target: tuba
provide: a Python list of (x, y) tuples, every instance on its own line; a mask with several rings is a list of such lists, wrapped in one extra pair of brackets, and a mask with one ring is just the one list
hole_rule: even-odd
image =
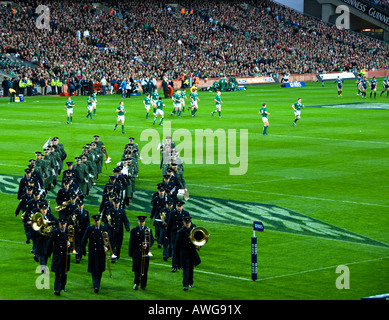
[(196, 249), (198, 249), (205, 244), (206, 244), (208, 240), (210, 235), (209, 233), (205, 228), (201, 227), (197, 227), (193, 229), (192, 229), (189, 236), (190, 240), (196, 247)]
[(39, 212), (32, 216), (32, 229), (35, 231), (39, 231), (41, 227), (43, 224), (43, 215)]
[(41, 235), (48, 236), (50, 236), (52, 230), (54, 226), (53, 226), (51, 221), (44, 221), (43, 215), (39, 212), (33, 216), (32, 223), (32, 228), (34, 231), (38, 231)]

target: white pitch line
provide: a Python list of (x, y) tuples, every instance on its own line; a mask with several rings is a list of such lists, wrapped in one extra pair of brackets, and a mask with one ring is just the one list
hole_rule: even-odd
[[(20, 119), (10, 119), (0, 118), (0, 121), (5, 121), (24, 122), (44, 123), (47, 124), (66, 124), (66, 122), (62, 121), (48, 121), (40, 120)], [(88, 123), (83, 122), (74, 122), (76, 123), (69, 125), (65, 126), (70, 128), (73, 126), (81, 126), (88, 125), (89, 123), (93, 123), (94, 125), (94, 122), (89, 122), (88, 120)], [(136, 125), (138, 126), (133, 126), (126, 124), (125, 127), (136, 128), (152, 128), (152, 126), (142, 126)], [(98, 123), (95, 125), (106, 127), (112, 127), (113, 129), (114, 125), (112, 124), (104, 124)]]
[(197, 186), (203, 188), (210, 188), (214, 189), (231, 190), (245, 192), (258, 193), (271, 195), (284, 196), (300, 198), (312, 200), (329, 201), (334, 202), (338, 202), (354, 204), (361, 205), (371, 206), (375, 206), (389, 208), (389, 205), (376, 204), (360, 202), (357, 202), (345, 200), (339, 200), (323, 198), (311, 197), (307, 196), (303, 196), (291, 194), (276, 193), (272, 192), (267, 192), (255, 190), (239, 189), (214, 186), (201, 185), (195, 184), (190, 184), (193, 186)]
[[(247, 281), (251, 281), (251, 279), (247, 278), (240, 277), (223, 274), (211, 272), (200, 270), (195, 270), (195, 272), (207, 274), (217, 276), (229, 278), (239, 280)], [(1, 242), (5, 242), (9, 243), (25, 245), (25, 242), (16, 241), (4, 239), (0, 239)], [(158, 263), (150, 261), (150, 264), (160, 266), (167, 267), (171, 268), (171, 264), (166, 264)], [(131, 261), (132, 261), (132, 259), (126, 258), (120, 258), (120, 260)]]
[(224, 185), (224, 187), (229, 187), (242, 186), (255, 184), (262, 183), (274, 182), (279, 181), (296, 180), (303, 180), (303, 178), (291, 177), (287, 178), (287, 177), (284, 178), (268, 180), (265, 180), (257, 181), (249, 183), (245, 183), (239, 184), (241, 183), (236, 184)]
[[(387, 259), (389, 258), (389, 256), (379, 258), (353, 262), (349, 263), (342, 263), (338, 265), (329, 266), (320, 268), (313, 269), (301, 271), (293, 273), (274, 276), (270, 277), (262, 278), (257, 279), (258, 282), (261, 281), (271, 280), (279, 278), (288, 277), (308, 273), (337, 268), (340, 265), (345, 265), (347, 266), (359, 264), (372, 262)], [(222, 277), (239, 280), (246, 281), (252, 281), (252, 278), (246, 278), (234, 276), (218, 273), (211, 272), (195, 269), (194, 271), (197, 273), (209, 274), (210, 275)], [(0, 239), (0, 241), (12, 243), (17, 244), (26, 244), (23, 242), (21, 242), (4, 239)], [(171, 268), (171, 265), (153, 262), (151, 260), (150, 264), (160, 266), (167, 267)], [(132, 261), (132, 259), (122, 258), (119, 260)]]
[(297, 138), (306, 139), (310, 139), (323, 140), (345, 142), (350, 143), (348, 142), (355, 143), (372, 143), (389, 145), (389, 142), (374, 141), (364, 140), (358, 140), (338, 139), (321, 137), (317, 137), (301, 136), (281, 135), (276, 134), (272, 134), (271, 136), (280, 137)]
[(307, 273), (314, 272), (331, 269), (335, 269), (336, 268), (340, 265), (346, 265), (346, 266), (359, 264), (364, 263), (372, 262), (389, 258), (389, 256), (379, 258), (366, 260), (353, 262), (349, 263), (345, 263), (337, 265), (330, 266), (321, 268), (314, 269), (302, 271), (294, 273), (287, 274), (270, 277), (259, 279), (256, 281), (261, 281), (270, 280), (278, 278), (293, 276)]

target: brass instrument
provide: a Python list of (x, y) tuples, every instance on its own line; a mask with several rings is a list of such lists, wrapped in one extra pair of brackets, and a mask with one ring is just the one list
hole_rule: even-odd
[(107, 217), (107, 223), (109, 227), (112, 227), (112, 218), (110, 214), (107, 214), (106, 219)]
[(68, 241), (73, 244), (73, 247), (72, 252), (68, 253), (71, 254), (78, 254), (75, 248), (75, 231), (73, 225), (69, 225), (67, 231)]
[(191, 242), (195, 245), (197, 250), (199, 250), (201, 246), (202, 246), (207, 243), (208, 240), (210, 235), (208, 231), (205, 228), (201, 227), (197, 227), (193, 229), (192, 229), (189, 236)]
[(78, 226), (79, 224), (79, 222), (78, 222), (76, 214), (73, 213), (71, 216), (71, 218), (73, 225), (72, 228), (74, 228), (73, 226)]
[(145, 233), (144, 240), (142, 243), (142, 249), (141, 268), (141, 275), (143, 276), (146, 272), (146, 258), (153, 256), (151, 252), (150, 251), (150, 247), (151, 229), (147, 227), (145, 229)]
[(32, 228), (34, 231), (38, 231), (41, 235), (48, 236), (50, 236), (52, 230), (54, 226), (51, 223), (53, 222), (49, 221), (44, 221), (43, 215), (39, 212), (35, 214), (32, 219)]
[(111, 158), (109, 156), (105, 146), (103, 145), (101, 148), (101, 149), (103, 153), (106, 157), (105, 163), (107, 164), (111, 162)]
[(55, 211), (58, 212), (59, 212), (65, 209), (67, 205), (68, 204), (69, 204), (71, 200), (67, 200), (69, 201), (65, 201), (65, 203), (61, 205), (55, 207)]
[[(109, 239), (109, 237), (108, 232), (104, 231), (103, 230), (102, 235), (104, 243), (104, 246), (108, 247), (110, 250), (111, 255), (110, 257), (105, 260), (113, 259), (117, 257), (118, 256), (114, 255)], [(112, 275), (110, 263), (108, 263), (108, 267), (110, 276), (111, 279), (112, 277)]]
[(65, 274), (67, 274), (68, 264), (68, 256), (71, 254), (78, 254), (75, 249), (75, 231), (73, 225), (69, 225), (67, 231), (67, 233), (68, 241), (73, 244), (73, 247), (72, 252), (69, 253), (68, 250), (68, 246), (66, 249), (66, 259), (65, 270)]
[(162, 224), (165, 225), (167, 225), (167, 220), (166, 222), (167, 218), (167, 214), (166, 211), (162, 212), (160, 215)]

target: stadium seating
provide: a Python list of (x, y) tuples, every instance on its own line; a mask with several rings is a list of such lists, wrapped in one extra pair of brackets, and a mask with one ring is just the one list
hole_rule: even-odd
[[(249, 0), (244, 7), (240, 1), (201, 0), (197, 1), (179, 0), (177, 8), (167, 5), (172, 1), (146, 0), (121, 2), (112, 0), (99, 1), (107, 10), (93, 8), (92, 0), (83, 1), (83, 5), (69, 0), (45, 2), (50, 7), (50, 30), (37, 28), (35, 21), (37, 2), (33, 0), (15, 1), (23, 8), (15, 13), (9, 10), (0, 10), (0, 52), (3, 56), (13, 51), (26, 61), (33, 63), (36, 67), (0, 63), (3, 70), (31, 78), (35, 84), (44, 78), (47, 82), (54, 75), (64, 78), (82, 75), (94, 82), (105, 76), (109, 81), (113, 78), (120, 82), (125, 76), (137, 79), (154, 76), (160, 80), (164, 75), (171, 79), (177, 79), (183, 75), (197, 75), (201, 78), (210, 78), (233, 75), (241, 76), (268, 75), (272, 73), (312, 73), (354, 69), (375, 69), (388, 68), (389, 45), (356, 33), (338, 29), (321, 21), (306, 16), (270, 1)], [(381, 0), (380, 4), (385, 5), (388, 1)]]

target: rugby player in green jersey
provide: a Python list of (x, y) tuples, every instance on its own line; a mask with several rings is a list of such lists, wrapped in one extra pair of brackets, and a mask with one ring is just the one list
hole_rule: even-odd
[(296, 126), (296, 122), (300, 119), (301, 111), (302, 108), (304, 108), (304, 106), (301, 102), (301, 98), (298, 98), (297, 102), (292, 105), (293, 111), (294, 109), (295, 118), (293, 124), (293, 126)]
[(64, 111), (67, 111), (67, 124), (72, 123), (73, 108), (75, 105), (73, 101), (72, 99), (71, 101), (71, 97), (68, 97), (67, 101), (65, 102), (65, 106)]
[(97, 98), (96, 100), (97, 95), (97, 91), (93, 91), (95, 92), (92, 95), (92, 99), (93, 113), (94, 117), (96, 114), (96, 108)]
[(156, 111), (154, 119), (153, 124), (154, 125), (157, 119), (158, 115), (162, 116), (161, 117), (159, 124), (159, 125), (163, 125), (162, 124), (164, 117), (164, 113), (163, 109), (165, 106), (164, 102), (163, 102), (161, 97), (159, 97), (159, 99), (157, 103), (156, 104)]
[(181, 91), (179, 90), (177, 90), (176, 93), (174, 93), (172, 97), (174, 109), (171, 114), (171, 117), (173, 114), (177, 114), (180, 118), (181, 116)]
[(125, 133), (124, 129), (125, 115), (126, 111), (124, 106), (124, 102), (122, 101), (120, 101), (120, 105), (116, 108), (117, 118), (117, 122), (115, 125), (114, 129), (115, 131), (117, 127), (119, 123), (120, 121), (121, 123), (122, 131), (123, 135)]
[(86, 117), (87, 119), (90, 115), (90, 117), (93, 121), (92, 113), (93, 107), (93, 99), (90, 94), (87, 99), (87, 104), (88, 112)]
[(154, 108), (153, 111), (153, 115), (155, 115), (156, 111), (156, 105), (159, 99), (159, 95), (157, 87), (151, 95), (151, 104), (152, 104)]
[[(151, 93), (147, 93), (146, 97), (144, 98), (143, 103), (145, 107), (146, 111), (146, 119), (150, 118), (148, 116), (150, 108), (151, 101), (150, 94)], [(154, 113), (155, 115), (155, 110)]]
[(221, 91), (217, 91), (217, 94), (215, 98), (214, 99), (214, 100), (216, 104), (216, 110), (210, 113), (213, 117), (214, 113), (218, 112), (219, 116), (219, 118), (223, 117), (221, 115), (221, 105), (223, 102), (221, 99)]
[(262, 106), (262, 107), (259, 112), (259, 113), (262, 117), (262, 119), (264, 126), (263, 131), (263, 135), (267, 135), (267, 129), (269, 125), (268, 116), (271, 114), (267, 112), (267, 108), (265, 102)]
[(195, 117), (195, 113), (197, 112), (198, 108), (198, 101), (200, 101), (199, 97), (198, 96), (197, 89), (196, 89), (191, 93), (190, 97), (191, 103), (191, 109), (192, 117)]

